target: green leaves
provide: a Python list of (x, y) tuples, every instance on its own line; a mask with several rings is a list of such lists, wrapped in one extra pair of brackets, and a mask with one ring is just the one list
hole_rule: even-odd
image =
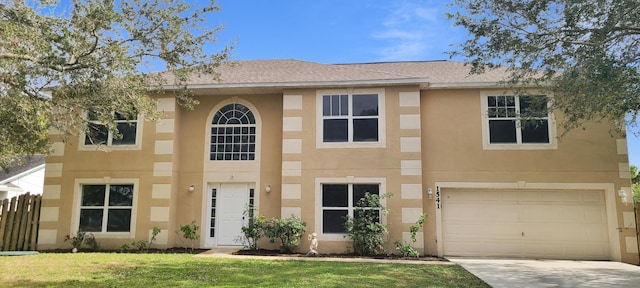
[(380, 196), (366, 192), (363, 198), (358, 201), (355, 208), (353, 217), (346, 216), (345, 228), (348, 235), (353, 242), (354, 252), (359, 255), (374, 255), (383, 250), (382, 244), (384, 243), (384, 238), (388, 233), (387, 225), (380, 221), (380, 216), (388, 214), (388, 208), (381, 203), (380, 198), (388, 198), (392, 195), (388, 193)]
[(288, 253), (292, 252), (292, 248), (298, 245), (302, 236), (306, 230), (306, 222), (302, 222), (300, 217), (296, 216), (292, 216), (288, 218), (272, 218), (264, 224), (263, 228), (265, 237), (269, 238), (271, 243), (274, 243), (276, 239), (279, 239), (281, 243), (281, 247), (282, 252)]
[(552, 107), (565, 115), (564, 128), (569, 129), (581, 126), (584, 121), (608, 119), (618, 123), (628, 115), (630, 122), (636, 122), (640, 108), (640, 50), (640, 2), (633, 0), (604, 1), (554, 0), (454, 0), (447, 17), (454, 20), (454, 24), (466, 28), (472, 37), (460, 45), (458, 50), (449, 54), (453, 57), (461, 56), (471, 63), (473, 74), (497, 67), (508, 67), (512, 73), (506, 84), (520, 84), (537, 87), (554, 93)]
[[(52, 126), (67, 136), (75, 135), (87, 129), (86, 121), (83, 117), (87, 110), (95, 111), (100, 122), (105, 124), (112, 132), (117, 132), (112, 111), (141, 113), (147, 120), (156, 120), (159, 116), (150, 95), (163, 92), (163, 87), (172, 86), (180, 104), (191, 110), (196, 104), (186, 84), (189, 77), (195, 74), (210, 74), (216, 80), (214, 68), (227, 59), (230, 47), (223, 47), (219, 53), (207, 53), (204, 47), (215, 42), (215, 34), (221, 29), (207, 24), (208, 16), (219, 9), (212, 1), (200, 8), (187, 1), (143, 0), (124, 1), (104, 0), (73, 1), (69, 7), (58, 7), (55, 1), (28, 1), (12, 0), (0, 5), (0, 100), (5, 101), (0, 114), (4, 123), (15, 118), (24, 122), (2, 128), (0, 159), (8, 159), (20, 154), (43, 153), (47, 151), (47, 130)], [(167, 72), (163, 74), (153, 72), (159, 69)], [(7, 163), (0, 160), (0, 167)]]

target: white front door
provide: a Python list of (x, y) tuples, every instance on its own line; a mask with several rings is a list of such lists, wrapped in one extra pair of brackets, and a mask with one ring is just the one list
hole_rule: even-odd
[(209, 217), (207, 233), (207, 243), (224, 246), (230, 245), (234, 246), (243, 244), (240, 240), (242, 227), (245, 222), (245, 217), (243, 213), (248, 206), (250, 189), (249, 184), (243, 183), (239, 184), (233, 183), (212, 185), (209, 192), (209, 204), (208, 215)]

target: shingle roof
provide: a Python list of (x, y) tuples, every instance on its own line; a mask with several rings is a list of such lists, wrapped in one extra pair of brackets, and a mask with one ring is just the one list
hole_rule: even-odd
[(10, 167), (5, 170), (0, 169), (0, 183), (5, 183), (7, 179), (13, 177), (31, 169), (44, 164), (45, 162), (45, 155), (32, 155), (23, 159), (23, 164)]
[(306, 83), (374, 81), (411, 81), (434, 85), (449, 85), (479, 83), (495, 83), (505, 79), (508, 74), (505, 70), (492, 70), (482, 74), (474, 75), (469, 74), (470, 68), (465, 66), (463, 62), (445, 61), (425, 61), (391, 62), (348, 64), (326, 64), (290, 59), (281, 60), (254, 60), (236, 61), (224, 64), (216, 70), (220, 75), (221, 82), (217, 82), (211, 76), (193, 76), (189, 81), (189, 85), (206, 85), (230, 87), (248, 85), (254, 86), (267, 85)]

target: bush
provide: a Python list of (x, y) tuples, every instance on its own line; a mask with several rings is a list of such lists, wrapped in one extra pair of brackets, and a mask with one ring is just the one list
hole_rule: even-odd
[(194, 244), (195, 240), (199, 239), (199, 235), (197, 231), (201, 228), (197, 225), (195, 220), (193, 220), (192, 223), (180, 226), (180, 230), (182, 233), (183, 238), (186, 239), (190, 240), (191, 244), (191, 250), (194, 250)]
[(128, 252), (131, 247), (135, 248), (139, 251), (146, 251), (151, 248), (151, 247), (153, 243), (156, 239), (158, 234), (162, 231), (161, 230), (160, 228), (154, 226), (152, 229), (152, 233), (151, 237), (149, 241), (141, 240), (131, 242), (130, 247), (129, 244), (123, 244), (120, 248), (121, 252)]
[(243, 213), (249, 220), (246, 226), (241, 227), (242, 232), (241, 241), (245, 247), (253, 251), (258, 250), (258, 240), (264, 236), (264, 229), (266, 221), (264, 216), (262, 214), (256, 218), (254, 215), (253, 207), (249, 206)]
[(93, 251), (97, 250), (99, 249), (99, 245), (95, 237), (92, 233), (87, 233), (82, 231), (78, 231), (75, 235), (69, 234), (64, 237), (64, 242), (70, 242), (73, 248), (77, 250), (84, 246)]
[(279, 218), (271, 218), (264, 226), (264, 235), (269, 238), (270, 242), (274, 243), (278, 238), (281, 243), (280, 250), (285, 253), (292, 253), (292, 248), (298, 245), (302, 236), (306, 230), (306, 222), (302, 222), (300, 217), (294, 216), (285, 219)]
[(417, 222), (410, 226), (410, 230), (412, 243), (408, 243), (406, 242), (402, 243), (398, 241), (395, 242), (396, 248), (400, 253), (404, 257), (420, 257), (419, 253), (413, 248), (412, 244), (417, 241), (416, 236), (417, 233), (422, 226), (427, 216), (426, 214), (422, 213)]
[[(354, 211), (354, 217), (345, 216), (345, 227), (348, 235), (353, 242), (353, 248), (355, 253), (359, 255), (375, 255), (384, 250), (382, 246), (384, 242), (384, 237), (389, 233), (386, 225), (380, 222), (380, 216), (388, 214), (388, 209), (380, 203), (380, 196), (367, 192), (364, 197), (357, 202)], [(389, 194), (385, 194), (381, 196), (386, 198), (392, 196)]]

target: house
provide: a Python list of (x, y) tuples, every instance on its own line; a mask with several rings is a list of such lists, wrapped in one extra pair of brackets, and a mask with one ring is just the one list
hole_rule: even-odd
[(43, 190), (44, 179), (45, 159), (45, 155), (34, 155), (25, 159), (23, 164), (8, 168), (0, 171), (0, 201), (24, 194), (28, 193), (41, 195)]
[[(55, 152), (48, 156), (39, 235), (39, 249), (67, 248), (62, 237), (80, 230), (92, 232), (104, 248), (117, 248), (134, 240), (148, 240), (153, 227), (162, 228), (155, 243), (159, 247), (187, 246), (177, 232), (180, 226), (195, 221), (202, 229), (197, 247), (237, 246), (246, 207), (251, 204), (266, 218), (298, 215), (307, 223), (308, 233), (317, 232), (320, 253), (341, 253), (351, 247), (344, 233), (343, 216), (352, 215), (355, 201), (365, 193), (394, 193), (385, 203), (391, 212), (380, 219), (389, 226), (387, 251), (394, 251), (394, 241), (410, 241), (409, 229), (423, 212), (429, 215), (414, 247), (424, 254), (444, 256), (477, 256), (608, 260), (639, 264), (626, 141), (624, 135), (611, 136), (616, 127), (611, 123), (592, 123), (563, 135), (557, 116), (542, 103), (553, 96), (531, 90), (531, 96), (518, 96), (497, 83), (505, 77), (504, 70), (468, 76), (469, 68), (462, 63), (445, 61), (372, 63), (332, 65), (293, 60), (240, 61), (220, 68), (221, 83), (200, 75), (189, 80), (199, 104), (193, 112), (179, 108), (171, 93), (156, 96), (163, 117), (157, 124), (139, 119), (122, 126), (123, 139), (116, 139), (107, 133), (97, 137), (111, 150), (106, 152), (82, 135), (63, 143), (60, 135), (51, 135)], [(309, 247), (306, 236), (298, 249)]]

